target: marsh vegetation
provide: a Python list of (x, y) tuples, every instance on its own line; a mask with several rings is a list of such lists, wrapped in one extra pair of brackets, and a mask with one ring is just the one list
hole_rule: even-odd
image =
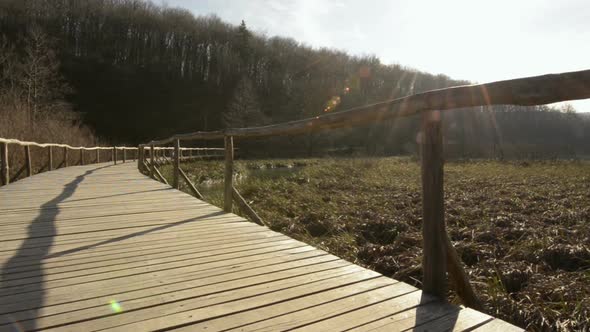
[[(485, 304), (485, 311), (527, 329), (581, 330), (590, 328), (590, 196), (590, 166), (588, 162), (572, 161), (524, 162), (465, 161), (447, 163), (445, 167), (445, 197), (447, 230), (465, 265), (471, 281)], [(420, 286), (421, 274), (421, 195), (419, 163), (409, 158), (384, 158), (362, 159), (343, 158), (339, 159), (250, 160), (236, 161), (236, 186), (255, 210), (273, 229), (399, 280)], [(182, 164), (194, 182), (202, 188), (209, 202), (222, 207), (223, 162), (217, 161), (200, 161)], [(451, 291), (451, 298), (458, 302)]]

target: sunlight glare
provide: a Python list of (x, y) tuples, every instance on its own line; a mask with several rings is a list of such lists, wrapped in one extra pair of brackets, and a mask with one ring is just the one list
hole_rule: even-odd
[(110, 300), (109, 302), (111, 310), (115, 313), (119, 313), (123, 311), (121, 304), (118, 301), (114, 300)]

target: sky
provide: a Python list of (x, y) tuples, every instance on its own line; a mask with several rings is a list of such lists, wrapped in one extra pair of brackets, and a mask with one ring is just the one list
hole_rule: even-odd
[[(375, 55), (385, 64), (398, 64), (435, 74), (442, 73), (454, 79), (462, 79), (480, 83), (543, 74), (590, 69), (590, 0), (363, 0), (167, 0), (160, 3), (172, 7), (183, 7), (198, 15), (215, 14), (225, 21), (237, 25), (243, 20), (251, 30), (267, 35), (289, 37), (309, 46), (334, 48), (356, 55)], [(570, 102), (580, 112), (590, 112), (590, 99)]]

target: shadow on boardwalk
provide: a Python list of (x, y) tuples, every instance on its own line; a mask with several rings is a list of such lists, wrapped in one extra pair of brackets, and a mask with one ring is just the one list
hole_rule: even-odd
[[(45, 292), (43, 264), (43, 260), (49, 252), (53, 244), (56, 233), (56, 227), (55, 222), (60, 210), (56, 205), (73, 195), (84, 178), (96, 171), (111, 166), (104, 166), (86, 172), (67, 184), (59, 195), (41, 206), (39, 214), (28, 227), (27, 237), (22, 243), (14, 255), (1, 269), (0, 294), (0, 304), (2, 315), (0, 321), (0, 330), (5, 330), (7, 322), (13, 331), (28, 331), (36, 329), (36, 320), (30, 318), (37, 317), (39, 309), (43, 307)], [(16, 302), (15, 298), (20, 298), (30, 304), (30, 309), (26, 312), (27, 321), (19, 321), (23, 318), (17, 313), (23, 308), (21, 302)]]
[(416, 309), (416, 316), (413, 331), (453, 331), (457, 322), (461, 308), (449, 305), (443, 301), (438, 301), (432, 296), (422, 292), (420, 304)]

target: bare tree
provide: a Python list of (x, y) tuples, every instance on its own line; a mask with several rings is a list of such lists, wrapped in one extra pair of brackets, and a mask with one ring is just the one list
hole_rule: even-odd
[(60, 72), (60, 64), (57, 58), (50, 39), (38, 26), (33, 26), (28, 31), (25, 43), (23, 60), (21, 64), (22, 82), (26, 96), (26, 102), (29, 108), (31, 121), (42, 112), (49, 112), (59, 107), (63, 106), (63, 99), (69, 87), (63, 78)]
[(251, 81), (247, 77), (243, 77), (238, 83), (234, 91), (233, 97), (226, 110), (223, 114), (223, 122), (226, 128), (248, 127), (251, 126), (261, 125), (265, 123), (266, 119), (260, 108), (256, 94)]

